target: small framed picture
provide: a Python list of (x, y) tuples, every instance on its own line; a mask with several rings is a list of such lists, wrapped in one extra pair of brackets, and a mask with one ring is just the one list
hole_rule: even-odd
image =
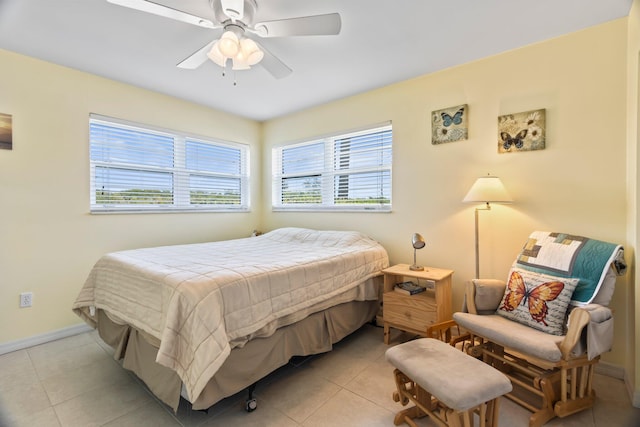
[(6, 149), (11, 150), (13, 141), (12, 140), (12, 116), (7, 114), (0, 113), (0, 149)]
[(546, 124), (545, 109), (540, 109), (520, 113), (503, 115), (498, 117), (498, 153), (505, 153), (521, 151), (541, 150), (545, 148), (545, 128)]
[(463, 140), (468, 139), (468, 105), (464, 104), (432, 112), (432, 144), (438, 144)]

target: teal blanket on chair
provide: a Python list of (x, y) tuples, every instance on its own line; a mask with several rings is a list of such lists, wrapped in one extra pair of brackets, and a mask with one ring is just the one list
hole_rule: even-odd
[(613, 263), (618, 275), (623, 274), (626, 267), (623, 257), (623, 249), (621, 245), (596, 240), (585, 237), (553, 232), (535, 231), (530, 236), (522, 251), (516, 261), (516, 266), (527, 270), (565, 278), (579, 278), (579, 283), (573, 294), (571, 303), (575, 305), (582, 305), (590, 303), (596, 296), (609, 267)]

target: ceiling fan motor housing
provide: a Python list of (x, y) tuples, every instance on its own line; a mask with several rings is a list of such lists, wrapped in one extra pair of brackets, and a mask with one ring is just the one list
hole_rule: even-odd
[(224, 24), (228, 21), (240, 21), (245, 27), (249, 26), (253, 23), (257, 6), (255, 0), (210, 0), (210, 5), (214, 13), (216, 21)]

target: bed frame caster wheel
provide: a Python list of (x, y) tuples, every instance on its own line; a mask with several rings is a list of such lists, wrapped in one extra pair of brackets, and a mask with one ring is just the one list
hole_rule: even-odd
[(245, 403), (245, 408), (247, 412), (251, 412), (257, 409), (257, 400), (254, 398), (250, 398), (252, 399), (247, 399)]

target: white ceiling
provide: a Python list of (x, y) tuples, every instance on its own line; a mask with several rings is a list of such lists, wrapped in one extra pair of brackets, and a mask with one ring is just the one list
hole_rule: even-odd
[[(336, 36), (316, 36), (260, 39), (261, 44), (293, 69), (293, 74), (278, 81), (260, 66), (236, 73), (237, 86), (233, 85), (233, 72), (222, 78), (221, 69), (209, 61), (196, 70), (177, 69), (176, 64), (221, 34), (221, 30), (206, 29), (111, 4), (104, 0), (0, 0), (0, 48), (30, 56), (170, 95), (256, 120), (265, 120), (383, 86), (568, 33), (628, 15), (633, 0), (305, 0), (259, 0), (256, 21), (338, 12), (342, 19), (342, 32)], [(208, 0), (154, 0), (158, 3), (213, 20)], [(527, 64), (518, 64), (513, 72)]]

